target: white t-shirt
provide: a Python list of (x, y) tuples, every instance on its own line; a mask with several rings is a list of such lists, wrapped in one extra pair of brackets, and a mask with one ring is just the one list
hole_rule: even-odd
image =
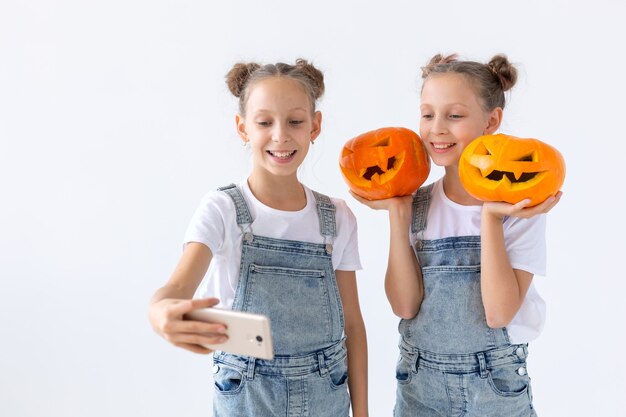
[[(545, 275), (546, 267), (546, 246), (545, 237), (546, 215), (540, 215), (527, 219), (511, 217), (503, 222), (505, 245), (512, 268), (526, 271), (536, 275)], [(480, 235), (481, 214), (481, 206), (466, 206), (455, 203), (446, 196), (443, 189), (443, 183), (441, 179), (434, 183), (431, 202), (428, 213), (426, 228), (422, 234), (424, 240), (429, 240), (457, 236), (475, 236)], [(531, 283), (523, 303), (515, 317), (506, 328), (512, 343), (526, 343), (536, 338), (542, 331), (545, 321), (546, 310), (544, 301), (537, 292), (535, 286)], [(411, 241), (412, 246), (416, 242)]]
[[(195, 297), (216, 297), (220, 299), (219, 308), (232, 308), (239, 277), (242, 245), (242, 228), (236, 224), (236, 214), (234, 202), (227, 193), (219, 191), (212, 191), (205, 195), (191, 220), (186, 232), (184, 243), (197, 242), (205, 244), (212, 252), (213, 257), (206, 275), (203, 281), (196, 292)], [(252, 193), (245, 179), (237, 185), (245, 199), (253, 219), (251, 229), (254, 234), (266, 237), (315, 243), (325, 243), (320, 231), (319, 218), (314, 195), (308, 187), (304, 186), (307, 202), (306, 207), (298, 211), (283, 211), (272, 208), (261, 203)], [(330, 198), (336, 209), (335, 213), (337, 234), (333, 242), (332, 263), (335, 270), (355, 271), (361, 269), (358, 247), (356, 219), (344, 200)]]

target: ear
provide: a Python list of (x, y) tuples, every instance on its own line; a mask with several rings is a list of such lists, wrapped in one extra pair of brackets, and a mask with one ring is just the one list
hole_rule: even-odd
[(310, 141), (312, 142), (318, 137), (321, 132), (322, 117), (322, 113), (320, 111), (316, 111), (313, 116), (311, 135)]
[(237, 132), (239, 136), (243, 141), (245, 144), (249, 141), (246, 130), (245, 125), (245, 119), (240, 115), (238, 113), (235, 117), (236, 126)]
[(492, 134), (497, 131), (502, 121), (503, 111), (501, 107), (496, 107), (489, 113), (487, 121), (487, 125), (484, 130), (483, 135)]

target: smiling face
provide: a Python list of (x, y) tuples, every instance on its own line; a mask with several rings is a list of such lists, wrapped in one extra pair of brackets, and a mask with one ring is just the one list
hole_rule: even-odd
[(308, 151), (310, 144), (319, 134), (321, 126), (321, 112), (312, 113), (312, 105), (303, 87), (295, 80), (284, 77), (272, 77), (261, 80), (252, 86), (246, 104), (246, 116), (237, 115), (236, 120), (239, 137), (250, 145), (253, 156), (253, 174), (284, 176), (295, 176)]
[(499, 107), (487, 113), (483, 108), (483, 103), (464, 75), (452, 73), (445, 73), (429, 77), (424, 83), (421, 96), (421, 106), (420, 135), (427, 151), (435, 164), (446, 167), (454, 167), (458, 166), (459, 159), (466, 146), (477, 137), (485, 134), (492, 133), (499, 127), (502, 111)]

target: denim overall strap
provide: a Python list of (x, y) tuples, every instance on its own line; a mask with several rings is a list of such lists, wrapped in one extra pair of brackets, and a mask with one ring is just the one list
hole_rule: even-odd
[(251, 224), (253, 220), (250, 212), (246, 203), (243, 195), (239, 189), (235, 184), (231, 184), (226, 186), (217, 188), (220, 191), (222, 191), (229, 195), (235, 204), (237, 224), (241, 226)]
[(320, 225), (320, 232), (324, 239), (327, 253), (332, 253), (332, 246), (334, 238), (337, 234), (336, 226), (335, 213), (336, 209), (330, 198), (327, 196), (314, 191), (312, 191), (316, 200), (316, 204)]
[[(413, 249), (421, 267), (424, 289), (424, 296), (417, 316), (409, 320), (401, 320), (399, 328), (404, 342), (420, 350), (442, 354), (463, 354), (480, 352), (511, 345), (505, 328), (493, 329), (487, 326), (480, 286), (481, 259), (480, 250), (480, 236), (460, 236), (429, 240), (417, 239)], [(417, 191), (413, 201), (412, 233), (419, 234), (424, 230), (431, 196), (430, 189), (426, 187)]]
[(412, 205), (412, 210), (413, 216), (411, 224), (411, 233), (413, 234), (421, 232), (425, 229), (428, 210), (430, 203), (433, 184), (428, 184), (430, 185), (418, 189), (413, 196)]

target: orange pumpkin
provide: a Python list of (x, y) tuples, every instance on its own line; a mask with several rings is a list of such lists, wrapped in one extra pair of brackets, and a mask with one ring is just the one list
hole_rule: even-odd
[(459, 162), (459, 173), (462, 184), (468, 193), (478, 199), (485, 201), (502, 201), (514, 204), (528, 198), (532, 200), (529, 206), (537, 205), (560, 190), (565, 178), (565, 162), (559, 151), (547, 144), (536, 139), (524, 139), (502, 134), (480, 136), (473, 141), (464, 149)]
[(424, 183), (430, 173), (430, 160), (418, 135), (410, 129), (395, 127), (387, 127), (364, 133), (346, 142), (342, 151), (339, 162), (342, 174), (350, 189), (356, 194), (369, 200), (375, 200), (411, 194)]

